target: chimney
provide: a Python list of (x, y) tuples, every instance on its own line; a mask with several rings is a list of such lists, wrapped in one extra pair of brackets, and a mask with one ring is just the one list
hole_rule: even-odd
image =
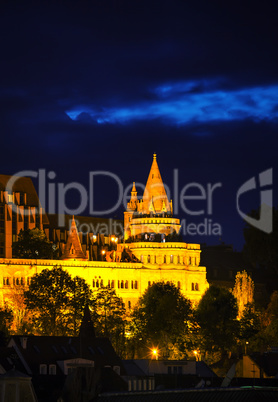
[(20, 340), (22, 348), (25, 349), (27, 348), (27, 342), (28, 338), (26, 337), (21, 337)]

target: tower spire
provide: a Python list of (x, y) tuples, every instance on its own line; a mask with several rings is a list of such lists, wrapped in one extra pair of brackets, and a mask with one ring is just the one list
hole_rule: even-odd
[(66, 260), (72, 259), (77, 260), (87, 260), (87, 259), (82, 249), (81, 243), (78, 234), (76, 224), (74, 218), (74, 216), (72, 216), (71, 226), (70, 229), (66, 245), (63, 253), (61, 257), (61, 259)]
[(143, 196), (143, 209), (144, 213), (149, 214), (151, 209), (155, 209), (155, 213), (159, 213), (166, 212), (171, 213), (171, 209), (161, 176), (157, 161), (157, 155), (155, 152), (153, 155), (153, 160), (152, 164), (148, 178)]

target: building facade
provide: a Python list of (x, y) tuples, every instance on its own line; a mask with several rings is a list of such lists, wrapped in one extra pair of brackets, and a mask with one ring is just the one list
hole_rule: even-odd
[(17, 236), (21, 230), (32, 229), (36, 227), (40, 229), (47, 228), (48, 226), (48, 218), (41, 206), (35, 189), (32, 181), (30, 178), (5, 175), (0, 175), (0, 257), (12, 258), (12, 244), (17, 240)]
[[(132, 186), (131, 197), (124, 215), (124, 232), (123, 241), (118, 243), (117, 238), (108, 236), (109, 243), (104, 242), (99, 260), (92, 260), (80, 242), (83, 236), (78, 232), (74, 217), (71, 222), (71, 227), (64, 245), (61, 260), (32, 260), (8, 258), (0, 259), (0, 290), (2, 302), (8, 299), (12, 300), (12, 295), (28, 285), (32, 276), (46, 268), (50, 269), (54, 266), (60, 266), (74, 276), (78, 275), (86, 280), (93, 290), (106, 286), (114, 288), (118, 296), (122, 297), (127, 309), (131, 308), (150, 285), (159, 281), (174, 283), (180, 289), (183, 294), (194, 302), (198, 302), (208, 287), (205, 267), (200, 266), (200, 244), (185, 244), (179, 236), (180, 223), (179, 219), (173, 217), (172, 201), (169, 202), (158, 166), (155, 154), (142, 200), (138, 199), (135, 184)], [(96, 239), (100, 235), (95, 234)]]

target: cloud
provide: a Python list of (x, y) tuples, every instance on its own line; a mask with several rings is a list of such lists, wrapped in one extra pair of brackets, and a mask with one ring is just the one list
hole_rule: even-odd
[(277, 119), (278, 95), (278, 85), (259, 86), (232, 90), (221, 89), (219, 84), (222, 80), (216, 80), (212, 81), (206, 80), (192, 81), (169, 83), (165, 83), (149, 90), (148, 93), (154, 94), (153, 99), (144, 100), (140, 100), (118, 105), (106, 107), (103, 105), (100, 107), (85, 105), (79, 105), (67, 110), (66, 113), (72, 120), (78, 121), (81, 114), (85, 113), (91, 118), (92, 122), (99, 124), (127, 124), (137, 121), (161, 120), (164, 124), (171, 126), (173, 125), (180, 126), (196, 123), (239, 121), (248, 119), (256, 122), (264, 120), (272, 121)]

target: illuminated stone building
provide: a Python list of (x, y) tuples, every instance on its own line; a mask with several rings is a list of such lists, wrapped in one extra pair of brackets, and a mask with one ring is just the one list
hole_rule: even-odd
[(36, 227), (40, 229), (47, 228), (48, 224), (48, 216), (44, 213), (32, 181), (30, 178), (5, 175), (0, 175), (0, 257), (12, 258), (12, 243), (17, 240), (17, 236), (20, 230), (33, 229)]
[[(60, 266), (66, 270), (73, 276), (77, 275), (85, 279), (90, 286), (95, 290), (103, 286), (114, 288), (118, 296), (122, 297), (127, 308), (131, 308), (148, 287), (153, 283), (158, 281), (171, 282), (181, 289), (182, 293), (194, 302), (198, 302), (208, 287), (205, 267), (200, 266), (200, 244), (185, 244), (178, 235), (180, 227), (180, 220), (173, 217), (172, 202), (168, 200), (158, 166), (155, 154), (142, 200), (137, 198), (136, 188), (134, 183), (131, 193), (131, 197), (124, 215), (124, 241), (117, 245), (117, 239), (112, 236), (107, 236), (108, 242), (104, 241), (100, 260), (93, 260), (81, 241), (83, 235), (77, 231), (75, 220), (72, 220), (71, 228), (63, 247), (61, 260), (52, 260), (0, 259), (0, 296), (2, 296), (2, 302), (18, 290), (28, 285), (33, 274), (41, 272), (45, 267), (50, 269), (54, 266)], [(55, 236), (61, 236), (58, 228)], [(99, 235), (93, 236), (100, 239)]]

